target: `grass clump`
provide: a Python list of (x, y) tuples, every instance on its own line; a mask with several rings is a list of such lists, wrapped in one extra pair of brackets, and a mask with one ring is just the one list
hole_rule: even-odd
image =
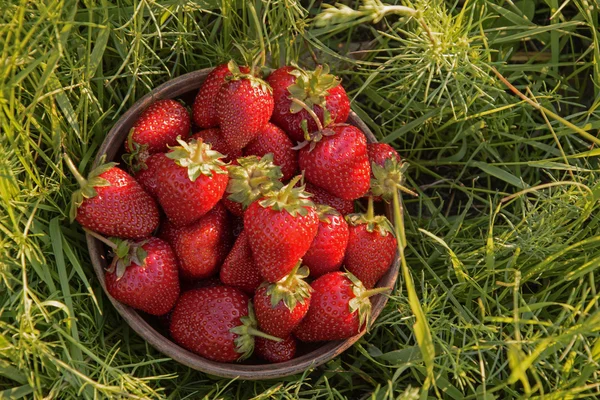
[[(600, 98), (600, 44), (598, 36), (598, 3), (590, 0), (506, 1), (349, 1), (327, 7), (311, 1), (195, 2), (117, 0), (112, 2), (5, 2), (0, 20), (0, 394), (0, 398), (345, 398), (400, 399), (591, 398), (599, 396), (600, 330), (598, 271), (600, 260), (597, 141)], [(410, 305), (402, 278), (373, 330), (343, 356), (304, 374), (276, 381), (248, 382), (220, 379), (190, 370), (156, 352), (125, 325), (106, 299), (94, 275), (80, 227), (68, 222), (67, 203), (75, 184), (63, 165), (62, 154), (65, 149), (83, 171), (88, 169), (108, 129), (136, 99), (172, 77), (234, 58), (240, 62), (252, 60), (264, 51), (272, 68), (294, 60), (312, 68), (315, 61), (330, 64), (341, 76), (353, 100), (352, 107), (383, 141), (393, 144), (411, 165), (409, 184), (420, 196), (405, 200), (406, 259), (433, 343), (432, 380), (426, 383), (428, 372), (415, 332), (414, 304)]]

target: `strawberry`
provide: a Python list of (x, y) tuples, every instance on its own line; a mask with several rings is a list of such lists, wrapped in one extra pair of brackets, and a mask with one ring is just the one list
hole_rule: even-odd
[(318, 205), (317, 210), (320, 220), (317, 234), (314, 239), (309, 249), (303, 258), (303, 264), (309, 268), (311, 277), (318, 277), (327, 273), (339, 270), (343, 261), (348, 241), (349, 232), (348, 225), (342, 216), (334, 209), (328, 206)]
[(304, 171), (306, 180), (336, 196), (346, 200), (354, 200), (366, 194), (369, 189), (371, 169), (369, 163), (365, 135), (357, 128), (350, 125), (334, 125), (319, 132), (317, 143), (313, 142), (301, 148), (299, 154), (299, 168)]
[(182, 294), (173, 310), (170, 327), (170, 333), (175, 342), (187, 349), (208, 359), (221, 362), (232, 362), (245, 359), (251, 355), (254, 349), (254, 336), (261, 336), (269, 340), (280, 341), (280, 339), (267, 335), (257, 330), (251, 303), (247, 295), (235, 288), (224, 286), (217, 286), (191, 290)]
[(177, 260), (169, 244), (161, 239), (153, 237), (142, 242), (134, 243), (118, 239), (113, 241), (115, 256), (105, 274), (106, 289), (111, 296), (120, 302), (153, 315), (164, 315), (172, 309), (178, 299), (180, 290), (178, 276)]
[(296, 353), (296, 339), (292, 336), (289, 337), (280, 342), (269, 340), (259, 337), (255, 337), (255, 353), (261, 358), (271, 363), (279, 363), (293, 359)]
[(162, 164), (157, 177), (158, 187), (157, 194), (160, 203), (169, 220), (176, 226), (182, 226), (190, 224), (198, 220), (215, 206), (222, 197), (227, 185), (228, 177), (225, 165), (221, 160), (223, 155), (211, 149), (210, 145), (194, 140), (188, 143), (178, 139), (180, 146), (172, 148), (167, 157), (171, 160)]
[[(215, 100), (220, 89), (226, 81), (226, 78), (232, 74), (228, 67), (228, 64), (223, 64), (214, 68), (208, 75), (202, 85), (195, 99), (192, 109), (194, 123), (201, 128), (208, 128), (217, 127), (219, 123), (217, 116), (215, 105)], [(249, 67), (240, 67), (240, 70), (245, 73), (249, 72)]]
[(186, 138), (190, 135), (191, 122), (189, 112), (183, 105), (176, 101), (171, 99), (159, 100), (150, 105), (140, 116), (134, 124), (125, 143), (126, 151), (130, 153), (136, 153), (142, 151), (150, 154), (167, 151), (167, 146), (176, 145), (178, 137)]
[(392, 202), (395, 192), (399, 190), (417, 197), (418, 195), (404, 186), (406, 173), (409, 166), (407, 163), (403, 163), (399, 155), (391, 146), (381, 143), (368, 143), (368, 152), (372, 170), (371, 179), (371, 191), (374, 196), (376, 201), (384, 200), (388, 202)]
[(244, 149), (244, 156), (253, 155), (261, 157), (269, 153), (273, 153), (273, 160), (274, 164), (279, 166), (283, 175), (282, 180), (286, 181), (292, 178), (298, 169), (297, 153), (293, 148), (292, 142), (282, 129), (271, 123), (267, 123), (259, 132), (257, 137)]
[(373, 216), (373, 199), (370, 197), (367, 214), (351, 214), (346, 217), (349, 223), (349, 237), (345, 255), (344, 264), (347, 270), (361, 280), (367, 289), (372, 288), (391, 266), (396, 254), (397, 242), (392, 230), (391, 224), (385, 216)]
[(242, 73), (233, 61), (227, 64), (232, 74), (221, 88), (215, 100), (218, 121), (221, 128), (223, 137), (228, 145), (233, 149), (241, 149), (257, 137), (259, 132), (267, 123), (271, 117), (274, 104), (270, 86), (262, 80), (250, 74)]
[(158, 237), (167, 242), (174, 248), (174, 244), (175, 240), (178, 236), (183, 227), (177, 227), (172, 224), (169, 220), (165, 218), (161, 223), (160, 228), (158, 233)]
[(161, 168), (161, 164), (167, 159), (164, 153), (156, 153), (151, 155), (142, 162), (138, 164), (137, 172), (135, 172), (134, 177), (143, 188), (149, 194), (155, 199), (157, 199), (157, 188), (158, 190), (157, 176), (158, 172)]
[(254, 156), (250, 156), (238, 159), (232, 164), (228, 166), (229, 180), (226, 192), (226, 197), (223, 202), (230, 212), (237, 216), (243, 216), (246, 208), (252, 203), (270, 191), (281, 188), (282, 184), (280, 181), (282, 174), (280, 168), (273, 163), (273, 154), (268, 154), (261, 158)]
[(225, 156), (224, 161), (228, 161), (235, 160), (242, 156), (242, 152), (238, 149), (234, 149), (227, 145), (225, 141), (222, 136), (221, 130), (218, 128), (210, 128), (197, 132), (190, 138), (199, 140), (200, 139), (205, 143), (210, 144), (213, 150), (217, 151)]
[[(345, 123), (351, 110), (349, 100), (338, 78), (330, 74), (327, 66), (318, 66), (312, 73), (292, 66), (285, 66), (276, 70), (268, 77), (267, 82), (272, 86), (275, 105), (272, 117), (272, 121), (286, 132), (293, 141), (299, 142), (305, 140), (301, 121), (306, 120), (308, 133), (312, 133), (318, 129), (317, 124), (301, 104), (312, 110), (320, 120), (322, 124), (327, 124), (328, 120), (335, 123)], [(325, 118), (323, 114), (323, 106), (327, 109), (330, 118)]]
[(360, 281), (350, 273), (343, 273), (338, 271), (326, 274), (315, 280), (311, 285), (313, 291), (311, 299), (311, 305), (306, 316), (294, 332), (295, 336), (300, 340), (306, 342), (314, 342), (345, 339), (360, 333), (362, 329), (370, 325), (371, 304), (369, 297), (389, 290), (389, 288), (381, 288), (366, 290)]
[(66, 163), (80, 185), (80, 189), (72, 193), (70, 215), (71, 221), (76, 219), (83, 227), (103, 235), (129, 239), (142, 239), (150, 236), (159, 225), (159, 211), (156, 203), (149, 194), (144, 191), (134, 178), (113, 163), (103, 164), (91, 171), (87, 179), (83, 178), (70, 158), (65, 154)]
[(247, 232), (255, 264), (259, 269), (262, 277), (269, 282), (277, 282), (289, 273), (309, 248), (312, 241), (317, 232), (319, 222), (314, 204), (310, 201), (303, 187), (293, 188), (302, 176), (297, 176), (290, 183), (279, 190), (268, 193), (262, 200), (255, 201), (247, 210), (244, 216), (244, 225)]
[(221, 204), (217, 204), (212, 210), (195, 222), (180, 229), (173, 242), (175, 252), (180, 262), (180, 269), (182, 278), (191, 279), (202, 279), (213, 275), (218, 272), (218, 268), (226, 257), (231, 247), (232, 241), (229, 220), (226, 210)]
[(262, 281), (258, 268), (254, 264), (251, 251), (246, 232), (242, 231), (230, 252), (227, 256), (220, 270), (220, 279), (224, 284), (238, 288), (251, 295), (254, 293)]
[(306, 191), (312, 194), (311, 200), (316, 204), (319, 204), (331, 206), (343, 215), (346, 215), (354, 212), (354, 202), (351, 200), (345, 200), (335, 196), (325, 190), (308, 182), (306, 184)]
[(308, 268), (304, 267), (300, 267), (300, 261), (295, 268), (285, 277), (275, 283), (263, 283), (256, 292), (253, 299), (258, 325), (263, 332), (278, 337), (283, 338), (288, 337), (304, 317), (309, 309), (311, 289), (309, 284), (304, 279), (309, 275)]

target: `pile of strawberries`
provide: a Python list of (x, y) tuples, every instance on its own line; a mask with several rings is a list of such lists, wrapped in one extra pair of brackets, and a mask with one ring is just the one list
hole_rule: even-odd
[[(81, 188), (73, 194), (72, 218), (112, 249), (113, 258), (105, 276), (107, 290), (116, 300), (152, 315), (160, 316), (175, 343), (211, 360), (232, 362), (249, 357), (253, 352), (270, 363), (291, 360), (296, 354), (296, 341), (315, 342), (344, 339), (360, 333), (368, 325), (371, 308), (369, 297), (390, 288), (373, 288), (393, 263), (397, 247), (392, 225), (384, 216), (373, 214), (373, 201), (390, 200), (401, 185), (405, 167), (394, 149), (384, 144), (368, 144), (362, 130), (345, 123), (350, 112), (349, 101), (339, 79), (323, 67), (310, 72), (289, 65), (273, 71), (265, 81), (247, 67), (232, 62), (214, 68), (199, 90), (191, 111), (175, 100), (159, 100), (149, 106), (137, 120), (124, 145), (130, 174), (113, 163), (102, 164), (85, 179), (79, 174), (70, 158), (64, 155)], [(367, 212), (354, 214), (354, 201), (365, 196), (369, 199)]]

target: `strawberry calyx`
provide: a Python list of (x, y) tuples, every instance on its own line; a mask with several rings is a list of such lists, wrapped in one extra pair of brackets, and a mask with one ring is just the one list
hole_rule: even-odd
[(259, 200), (259, 204), (264, 208), (270, 208), (275, 211), (286, 211), (295, 218), (297, 215), (304, 216), (308, 215), (308, 208), (315, 208), (315, 204), (310, 200), (311, 194), (305, 191), (305, 185), (295, 187), (302, 177), (302, 175), (299, 175), (294, 178), (285, 186), (277, 190), (272, 191), (266, 194), (262, 200)]
[(228, 165), (229, 179), (227, 190), (229, 194), (228, 199), (243, 205), (244, 209), (257, 199), (273, 190), (280, 189), (283, 185), (280, 180), (283, 176), (280, 167), (273, 163), (273, 154), (269, 153), (260, 158), (256, 156), (249, 156), (237, 159), (238, 165)]
[(249, 302), (248, 307), (248, 315), (240, 318), (241, 325), (239, 325), (230, 329), (231, 333), (238, 335), (239, 336), (233, 340), (236, 346), (236, 352), (241, 354), (237, 361), (240, 361), (246, 359), (254, 352), (255, 336), (265, 338), (265, 339), (277, 342), (281, 342), (283, 339), (267, 334), (257, 329), (257, 320), (256, 320), (252, 303)]
[(143, 240), (135, 243), (131, 241), (117, 238), (111, 238), (109, 239), (91, 230), (84, 228), (84, 231), (88, 234), (99, 240), (111, 248), (111, 254), (113, 255), (113, 259), (106, 271), (110, 273), (116, 273), (117, 280), (122, 278), (127, 268), (133, 263), (145, 268), (147, 253), (142, 247), (149, 241)]
[(370, 327), (370, 321), (372, 306), (371, 302), (369, 298), (375, 295), (386, 292), (391, 290), (391, 288), (385, 287), (378, 288), (367, 290), (360, 280), (350, 272), (346, 272), (344, 275), (352, 282), (352, 290), (355, 297), (349, 301), (349, 309), (350, 313), (358, 312), (359, 323), (359, 327), (361, 330), (363, 326)]
[(224, 78), (228, 81), (233, 81), (245, 79), (248, 80), (253, 88), (259, 88), (264, 92), (268, 93), (272, 93), (272, 88), (267, 82), (253, 74), (251, 72), (247, 73), (242, 72), (237, 64), (234, 60), (230, 60), (227, 65), (228, 68), (231, 73), (232, 74)]
[[(318, 65), (314, 71), (306, 71), (294, 65), (295, 69), (288, 73), (296, 77), (294, 84), (287, 87), (290, 94), (290, 99), (296, 99), (306, 104), (311, 110), (315, 105), (319, 105), (322, 109), (326, 110), (326, 98), (329, 94), (329, 90), (340, 85), (341, 81), (339, 78), (329, 73), (330, 70), (328, 65)], [(300, 112), (304, 107), (293, 101), (290, 106), (290, 112), (293, 114)]]
[(275, 283), (263, 283), (262, 285), (266, 287), (266, 294), (271, 298), (271, 305), (274, 309), (280, 301), (292, 312), (298, 303), (305, 304), (306, 300), (311, 297), (312, 288), (305, 280), (309, 275), (309, 268), (301, 265), (301, 259), (290, 273)]
[(139, 171), (143, 169), (147, 169), (146, 160), (150, 155), (148, 151), (149, 146), (146, 144), (139, 144), (133, 139), (133, 135), (135, 131), (135, 128), (132, 128), (129, 133), (126, 142), (126, 150), (129, 152), (125, 154), (122, 157), (124, 161), (130, 168), (133, 173), (137, 173)]
[(368, 202), (368, 208), (366, 213), (354, 213), (346, 216), (346, 220), (350, 225), (355, 226), (366, 224), (366, 230), (369, 232), (377, 232), (384, 237), (390, 234), (394, 235), (395, 232), (391, 223), (388, 218), (382, 215), (374, 215), (373, 197), (370, 195)]
[(321, 204), (317, 204), (316, 207), (320, 222), (330, 224), (331, 222), (330, 216), (337, 216), (341, 215), (337, 210), (332, 207), (328, 205)]
[(406, 172), (409, 168), (409, 164), (398, 160), (393, 157), (391, 157), (385, 160), (384, 167), (374, 162), (372, 164), (372, 168), (373, 178), (371, 178), (371, 191), (373, 195), (380, 196), (388, 202), (392, 200), (394, 191), (400, 190), (414, 196), (418, 196), (418, 194), (410, 190), (404, 186), (405, 182)]
[(94, 168), (88, 175), (87, 179), (83, 177), (76, 167), (71, 158), (64, 152), (64, 159), (67, 166), (79, 184), (80, 188), (72, 193), (71, 198), (71, 202), (69, 215), (71, 222), (77, 217), (77, 210), (81, 205), (85, 199), (89, 199), (97, 196), (96, 187), (105, 187), (111, 185), (109, 181), (98, 176), (117, 165), (117, 163), (112, 162), (108, 163), (104, 163), (106, 156), (102, 156), (98, 167)]
[(200, 139), (192, 139), (188, 144), (179, 137), (176, 139), (180, 146), (168, 147), (172, 150), (165, 155), (176, 162), (176, 164), (182, 167), (187, 168), (190, 181), (195, 182), (200, 175), (210, 176), (214, 173), (221, 174), (228, 174), (227, 169), (221, 168), (227, 164), (221, 160), (226, 156), (212, 149), (210, 144), (205, 143)]

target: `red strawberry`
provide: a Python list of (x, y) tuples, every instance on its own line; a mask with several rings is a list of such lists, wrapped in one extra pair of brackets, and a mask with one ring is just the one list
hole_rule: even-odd
[(349, 238), (344, 260), (344, 264), (348, 271), (361, 280), (367, 289), (372, 288), (391, 266), (395, 256), (397, 247), (397, 241), (393, 234), (391, 224), (385, 216), (373, 216), (373, 204), (370, 200), (367, 214), (352, 214), (347, 217), (349, 224)]
[(371, 304), (369, 297), (389, 290), (389, 288), (380, 288), (367, 291), (360, 281), (350, 273), (343, 273), (338, 271), (326, 274), (315, 280), (311, 285), (313, 289), (309, 311), (293, 334), (303, 342), (314, 342), (346, 339), (359, 333), (365, 327), (370, 325)]
[(159, 224), (159, 210), (154, 200), (129, 174), (117, 167), (115, 162), (101, 165), (90, 172), (87, 179), (83, 178), (76, 168), (71, 159), (65, 154), (66, 163), (80, 185), (80, 189), (73, 192), (70, 213), (71, 221), (76, 220), (85, 228), (99, 233), (105, 236), (111, 236), (129, 239), (140, 239), (149, 237)]
[(257, 137), (244, 149), (244, 155), (253, 155), (261, 157), (269, 153), (273, 153), (273, 160), (274, 164), (279, 166), (283, 175), (282, 180), (286, 181), (292, 178), (298, 169), (297, 153), (292, 147), (294, 146), (292, 142), (282, 129), (268, 122), (259, 132)]
[(262, 281), (258, 268), (254, 264), (251, 251), (246, 232), (244, 230), (238, 237), (233, 247), (221, 267), (220, 274), (220, 280), (227, 285), (236, 287), (251, 295), (254, 293)]
[(261, 358), (272, 363), (279, 363), (293, 359), (296, 353), (296, 339), (292, 336), (289, 337), (280, 342), (269, 340), (259, 337), (255, 337), (255, 353)]
[(342, 215), (346, 215), (354, 212), (354, 202), (351, 200), (345, 200), (335, 196), (325, 190), (308, 182), (306, 184), (306, 191), (312, 194), (311, 200), (316, 204), (328, 205), (339, 211)]
[(183, 227), (177, 227), (172, 224), (169, 220), (165, 218), (161, 223), (160, 228), (158, 233), (158, 237), (167, 242), (174, 248), (174, 244), (175, 240), (178, 236)]
[(190, 116), (188, 111), (183, 105), (176, 101), (171, 99), (159, 100), (150, 105), (140, 116), (134, 125), (125, 144), (126, 150), (131, 153), (140, 151), (144, 151), (150, 154), (167, 151), (167, 146), (177, 145), (177, 137), (187, 138), (190, 132), (191, 124)]
[(158, 187), (157, 194), (160, 203), (169, 220), (176, 226), (182, 226), (190, 224), (198, 220), (215, 206), (222, 197), (227, 185), (228, 177), (225, 165), (221, 160), (222, 154), (212, 150), (210, 146), (200, 141), (193, 140), (189, 143), (179, 140), (180, 146), (173, 148), (167, 155), (171, 160), (162, 164), (157, 177)]
[(228, 210), (237, 216), (243, 216), (246, 208), (252, 203), (270, 191), (281, 188), (282, 184), (280, 181), (282, 174), (280, 168), (273, 163), (273, 154), (268, 154), (261, 158), (254, 156), (250, 156), (238, 159), (228, 166), (229, 180), (225, 197), (223, 201)]
[(225, 141), (222, 136), (220, 128), (210, 128), (198, 132), (192, 136), (192, 139), (201, 139), (205, 143), (210, 144), (213, 150), (217, 151), (224, 155), (225, 155), (224, 161), (228, 161), (235, 160), (243, 155), (240, 149), (234, 149), (227, 145)]
[(178, 276), (177, 260), (169, 244), (161, 239), (153, 237), (138, 243), (132, 243), (120, 240), (115, 241), (115, 257), (105, 275), (106, 287), (111, 296), (120, 302), (153, 315), (163, 315), (170, 311), (177, 301), (180, 290)]
[(308, 194), (304, 191), (304, 187), (293, 188), (301, 177), (298, 176), (280, 190), (269, 193), (261, 200), (255, 201), (247, 210), (244, 216), (244, 226), (248, 233), (249, 241), (255, 264), (259, 269), (262, 277), (269, 282), (277, 282), (291, 271), (310, 246), (318, 228), (318, 217), (314, 205), (308, 198)]
[[(226, 77), (233, 75), (226, 64), (222, 64), (214, 68), (204, 81), (195, 99), (192, 111), (195, 124), (202, 128), (208, 128), (217, 127), (219, 123), (216, 112), (215, 104), (215, 100), (220, 89), (226, 81)], [(249, 67), (240, 67), (240, 70), (245, 73), (249, 72)]]
[(157, 199), (157, 191), (158, 187), (157, 178), (158, 172), (161, 168), (161, 164), (167, 159), (164, 153), (156, 153), (151, 155), (142, 162), (140, 162), (138, 171), (134, 175), (134, 177), (147, 193), (151, 195), (155, 199)]
[(271, 117), (274, 104), (270, 86), (262, 80), (252, 75), (241, 72), (235, 63), (230, 62), (229, 67), (233, 74), (221, 88), (216, 99), (216, 105), (217, 117), (226, 143), (233, 149), (241, 149), (257, 137), (259, 132), (267, 123)]
[(183, 293), (175, 306), (172, 316), (170, 327), (171, 335), (176, 342), (187, 349), (211, 360), (222, 362), (232, 362), (245, 359), (252, 354), (254, 347), (254, 336), (261, 336), (271, 340), (280, 341), (280, 339), (269, 336), (257, 330), (251, 304), (247, 295), (235, 288), (224, 286), (216, 286), (197, 289)]
[(400, 157), (396, 151), (389, 145), (381, 143), (368, 143), (368, 152), (372, 170), (371, 179), (371, 191), (376, 201), (380, 201), (382, 198), (388, 202), (393, 200), (394, 194), (397, 190), (401, 190), (416, 197), (418, 195), (404, 186), (406, 172), (409, 165), (402, 162)]
[(301, 126), (303, 120), (306, 120), (309, 134), (319, 129), (316, 123), (306, 110), (301, 107), (298, 103), (294, 103), (291, 99), (297, 99), (303, 103), (316, 114), (322, 124), (326, 124), (326, 119), (323, 115), (323, 107), (325, 107), (330, 115), (331, 122), (338, 123), (343, 123), (347, 120), (350, 110), (350, 103), (345, 91), (341, 85), (339, 79), (329, 73), (329, 68), (318, 66), (315, 71), (309, 72), (290, 66), (285, 66), (276, 70), (268, 77), (267, 81), (273, 89), (273, 96), (275, 100), (275, 106), (272, 117), (272, 121), (286, 132), (293, 141), (302, 142), (305, 138)]
[(310, 303), (310, 295), (311, 289), (309, 284), (304, 280), (308, 275), (308, 269), (305, 267), (300, 267), (300, 261), (295, 268), (286, 276), (276, 283), (265, 283), (260, 286), (256, 292), (253, 300), (255, 308), (256, 316), (260, 329), (264, 332), (271, 335), (282, 338), (288, 337), (304, 317), (309, 309)]
[(309, 268), (311, 277), (318, 277), (327, 273), (339, 270), (344, 259), (344, 255), (347, 247), (349, 234), (348, 225), (342, 216), (335, 210), (328, 206), (318, 205), (317, 209), (320, 219), (318, 231), (309, 249), (303, 258), (303, 264)]
[(194, 223), (181, 228), (173, 243), (175, 252), (180, 262), (180, 269), (182, 278), (193, 279), (202, 279), (214, 275), (226, 257), (231, 247), (232, 241), (229, 220), (226, 210), (221, 204), (217, 204), (211, 211)]
[(299, 168), (304, 171), (306, 180), (336, 196), (346, 200), (354, 200), (366, 194), (369, 189), (371, 169), (369, 163), (365, 135), (357, 128), (350, 125), (336, 125), (319, 132), (322, 136), (319, 141), (301, 148), (299, 155)]

